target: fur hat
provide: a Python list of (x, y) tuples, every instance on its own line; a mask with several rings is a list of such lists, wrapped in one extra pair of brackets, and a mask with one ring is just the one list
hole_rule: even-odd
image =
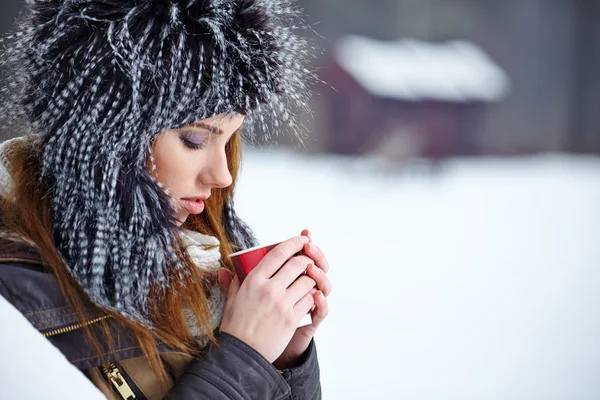
[[(152, 285), (166, 287), (170, 268), (178, 268), (173, 245), (176, 240), (175, 215), (167, 195), (148, 169), (153, 142), (162, 130), (178, 128), (220, 114), (240, 113), (246, 115), (244, 134), (250, 137), (277, 134), (282, 124), (296, 133), (301, 132), (291, 110), (307, 109), (307, 85), (314, 76), (301, 63), (310, 56), (308, 44), (294, 32), (305, 26), (289, 0), (28, 0), (26, 14), (18, 30), (7, 38), (13, 41), (3, 51), (3, 63), (14, 68), (4, 89), (4, 116), (12, 121), (24, 121), (43, 146), (43, 178), (48, 182), (53, 204), (54, 240), (60, 253), (73, 276), (95, 303), (139, 321), (147, 321), (147, 296)], [(236, 216), (230, 203), (224, 211), (224, 223), (231, 240), (242, 246), (253, 246), (253, 238), (246, 226)]]

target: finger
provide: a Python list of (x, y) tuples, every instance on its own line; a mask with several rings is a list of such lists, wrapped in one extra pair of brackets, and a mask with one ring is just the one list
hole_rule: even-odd
[(302, 319), (306, 314), (310, 312), (310, 310), (315, 303), (314, 294), (315, 296), (316, 291), (311, 291), (305, 295), (298, 301), (294, 307), (294, 310), (296, 317), (298, 325)]
[(313, 260), (305, 256), (297, 256), (292, 258), (283, 265), (279, 271), (271, 278), (274, 284), (287, 288), (294, 283), (294, 281), (306, 271), (308, 266), (313, 264)]
[(303, 249), (305, 254), (313, 260), (317, 266), (327, 273), (329, 270), (329, 264), (324, 254), (320, 249), (320, 248), (311, 243), (309, 243), (304, 245)]
[(230, 282), (228, 289), (227, 295), (228, 299), (231, 299), (235, 297), (235, 296), (238, 292), (240, 288), (241, 284), (238, 277), (236, 275)]
[(319, 326), (321, 323), (327, 316), (329, 312), (328, 302), (326, 297), (321, 291), (317, 291), (314, 296), (315, 308), (311, 315), (312, 321), (312, 325), (315, 327)]
[(307, 268), (307, 273), (316, 283), (317, 288), (327, 297), (331, 292), (332, 288), (331, 283), (326, 273), (316, 266), (312, 264)]
[(221, 268), (218, 272), (218, 277), (219, 285), (221, 290), (224, 294), (228, 294), (230, 284), (233, 279), (233, 275), (232, 274), (229, 270), (225, 268)]
[(272, 277), (279, 269), (284, 264), (297, 253), (303, 249), (304, 244), (308, 243), (308, 238), (304, 236), (296, 236), (281, 243), (267, 253), (257, 266), (257, 267), (252, 270), (249, 275), (253, 275), (253, 278), (259, 278), (268, 279)]
[(226, 294), (227, 299), (225, 305), (225, 311), (230, 310), (233, 305), (235, 298), (240, 288), (240, 283), (239, 279), (236, 275), (230, 282), (228, 286), (228, 290)]
[(312, 241), (312, 235), (310, 231), (308, 229), (304, 229), (301, 233), (301, 235), (308, 237), (310, 244)]
[(288, 288), (285, 295), (286, 297), (286, 301), (290, 301), (290, 304), (295, 304), (307, 294), (311, 292), (316, 292), (316, 282), (311, 278), (307, 276), (301, 276)]

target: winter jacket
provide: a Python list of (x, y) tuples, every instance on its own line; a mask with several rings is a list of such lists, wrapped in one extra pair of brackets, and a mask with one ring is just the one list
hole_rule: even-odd
[(115, 321), (97, 312), (89, 311), (85, 313), (85, 321), (99, 339), (104, 334), (98, 321), (106, 321), (115, 340), (111, 348), (100, 340), (102, 357), (88, 344), (77, 313), (66, 303), (55, 277), (45, 271), (38, 255), (32, 247), (22, 241), (2, 236), (0, 240), (0, 294), (16, 307), (29, 321), (38, 330), (96, 385), (100, 388), (109, 399), (156, 399), (164, 397), (176, 399), (321, 399), (319, 368), (314, 339), (297, 367), (279, 371), (251, 347), (235, 337), (225, 333), (216, 334), (218, 345), (207, 346), (199, 358), (193, 359), (188, 355), (176, 352), (163, 345), (159, 346), (161, 357), (172, 380), (168, 384), (170, 388), (167, 394), (157, 383), (133, 335)]

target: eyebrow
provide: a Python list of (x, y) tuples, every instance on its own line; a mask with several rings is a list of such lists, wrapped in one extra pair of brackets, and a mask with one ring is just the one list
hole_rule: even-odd
[(200, 122), (192, 125), (194, 127), (200, 127), (209, 130), (210, 132), (214, 132), (218, 134), (223, 134), (223, 131), (215, 126), (208, 124)]

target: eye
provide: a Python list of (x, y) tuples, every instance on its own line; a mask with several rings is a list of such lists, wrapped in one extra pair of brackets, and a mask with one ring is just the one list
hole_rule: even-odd
[(194, 132), (182, 132), (179, 137), (183, 144), (189, 149), (194, 150), (198, 150), (204, 148), (206, 139), (206, 135), (200, 133)]

